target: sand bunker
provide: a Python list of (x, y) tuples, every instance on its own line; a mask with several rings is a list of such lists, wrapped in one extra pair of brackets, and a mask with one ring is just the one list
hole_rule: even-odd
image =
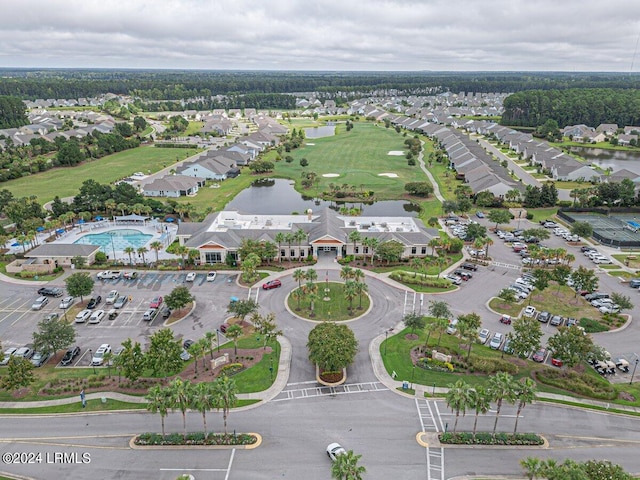
[(389, 151), (387, 155), (392, 156), (404, 156), (404, 155), (403, 151)]
[(305, 146), (315, 146), (315, 143), (306, 143), (305, 141)]
[(381, 173), (377, 175), (391, 178), (397, 178), (398, 176), (397, 174), (393, 173)]
[(341, 176), (339, 175), (341, 174), (331, 173), (326, 173), (328, 174), (324, 174), (321, 176), (328, 178), (332, 178)]

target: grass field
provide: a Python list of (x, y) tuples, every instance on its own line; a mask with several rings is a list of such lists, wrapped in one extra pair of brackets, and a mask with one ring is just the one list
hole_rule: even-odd
[[(356, 123), (350, 132), (345, 131), (344, 125), (339, 125), (336, 129), (337, 135), (318, 139), (307, 139), (305, 146), (284, 155), (291, 155), (295, 160), (289, 164), (283, 161), (276, 163), (275, 175), (289, 178), (299, 181), (303, 170), (316, 172), (319, 176), (319, 185), (308, 190), (306, 194), (314, 194), (318, 191), (329, 190), (329, 183), (354, 185), (357, 189), (372, 190), (377, 200), (386, 199), (399, 199), (405, 197), (404, 186), (406, 182), (426, 180), (418, 165), (409, 167), (405, 156), (388, 156), (389, 151), (407, 151), (404, 141), (405, 137), (391, 129), (386, 129), (371, 123)], [(300, 167), (299, 160), (305, 157), (309, 163), (307, 168)], [(395, 173), (399, 177), (393, 178), (378, 175), (382, 173)], [(329, 178), (321, 176), (325, 174), (339, 174), (339, 177)]]
[[(367, 311), (370, 302), (368, 294), (363, 294), (362, 299), (362, 309), (359, 308), (360, 302), (360, 297), (356, 295), (352, 302), (353, 311), (349, 310), (350, 302), (348, 302), (344, 296), (344, 283), (329, 282), (330, 293), (326, 294), (324, 289), (326, 286), (325, 282), (317, 282), (318, 288), (318, 299), (314, 305), (314, 315), (313, 319), (319, 322), (324, 321), (341, 321), (357, 317)], [(298, 309), (298, 300), (292, 293), (288, 298), (288, 307), (297, 314), (305, 318), (310, 318), (310, 302), (303, 296), (300, 300), (300, 309)], [(324, 301), (325, 294), (331, 301)]]
[(146, 172), (151, 171), (152, 173), (195, 154), (198, 150), (192, 149), (156, 148), (152, 146), (143, 146), (104, 157), (73, 168), (58, 168), (2, 183), (0, 188), (9, 190), (17, 197), (36, 195), (42, 204), (52, 200), (56, 195), (62, 198), (76, 195), (83, 181), (93, 178), (103, 184), (111, 183), (126, 176), (138, 171)]

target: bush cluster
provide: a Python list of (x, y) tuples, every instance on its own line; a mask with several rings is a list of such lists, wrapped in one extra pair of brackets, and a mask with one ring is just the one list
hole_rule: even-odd
[(452, 284), (449, 280), (442, 278), (430, 277), (418, 274), (415, 277), (413, 273), (402, 271), (395, 271), (390, 274), (391, 279), (410, 285), (418, 285), (427, 287), (446, 288)]
[(174, 433), (163, 436), (157, 433), (144, 433), (135, 438), (135, 445), (149, 445), (147, 446), (170, 445), (250, 445), (256, 443), (257, 439), (254, 435), (246, 434), (224, 434), (208, 433), (206, 437), (203, 432), (196, 432), (192, 433), (188, 433), (185, 438), (182, 434)]
[(542, 445), (544, 441), (540, 436), (532, 433), (520, 433), (516, 434), (500, 433), (493, 434), (486, 432), (478, 432), (475, 436), (469, 432), (446, 432), (441, 434), (439, 438), (441, 442), (446, 444), (479, 445)]
[(427, 357), (423, 357), (418, 360), (417, 366), (424, 369), (443, 372), (450, 373), (454, 371), (454, 367), (452, 363), (446, 362), (431, 358)]
[(600, 399), (611, 400), (615, 399), (617, 395), (614, 387), (604, 380), (584, 373), (580, 373), (573, 371), (567, 371), (547, 369), (536, 372), (536, 379), (545, 384), (553, 386), (588, 397)]
[(517, 365), (501, 359), (486, 359), (473, 355), (470, 358), (469, 370), (473, 372), (479, 372), (490, 375), (499, 372), (506, 372), (513, 375), (518, 373), (518, 369)]
[(243, 364), (241, 363), (230, 363), (226, 365), (225, 365), (221, 368), (220, 373), (225, 375), (228, 376), (232, 376), (240, 372), (245, 368)]

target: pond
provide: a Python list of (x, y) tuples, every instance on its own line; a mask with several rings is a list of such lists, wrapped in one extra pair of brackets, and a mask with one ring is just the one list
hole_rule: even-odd
[(328, 124), (327, 126), (313, 127), (309, 128), (305, 128), (305, 137), (308, 139), (312, 139), (326, 137), (335, 135), (335, 125)]
[(622, 169), (626, 169), (640, 175), (640, 151), (628, 151), (601, 149), (597, 148), (577, 147), (571, 147), (571, 152), (577, 154), (589, 162), (604, 169), (611, 167), (614, 172)]
[(225, 208), (230, 209), (236, 209), (241, 212), (260, 214), (290, 214), (294, 212), (301, 213), (309, 209), (316, 213), (327, 207), (339, 211), (341, 206), (363, 208), (362, 215), (371, 216), (417, 216), (420, 209), (419, 205), (403, 201), (380, 201), (367, 204), (360, 202), (334, 202), (314, 199), (310, 197), (304, 197), (293, 188), (294, 182), (284, 179), (266, 179), (261, 181), (257, 181), (237, 195)]

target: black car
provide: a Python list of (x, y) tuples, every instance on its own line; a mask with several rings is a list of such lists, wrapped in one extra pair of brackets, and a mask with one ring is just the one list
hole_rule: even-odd
[(171, 313), (171, 309), (169, 308), (165, 305), (162, 309), (161, 312), (162, 318), (166, 319), (170, 317)]
[(66, 366), (71, 364), (75, 358), (79, 355), (81, 350), (78, 346), (76, 346), (69, 349), (68, 349), (63, 358), (61, 361), (61, 365)]
[(183, 348), (186, 350), (188, 350), (195, 342), (192, 340), (188, 339), (183, 342)]
[(102, 299), (100, 295), (91, 298), (87, 306), (87, 309), (94, 309), (97, 305), (101, 303)]
[(543, 323), (548, 323), (551, 317), (551, 313), (547, 311), (542, 311), (538, 316), (538, 320)]
[(64, 294), (63, 293), (62, 289), (55, 287), (43, 287), (39, 289), (38, 290), (37, 294), (44, 296), (60, 297)]
[(473, 276), (470, 272), (459, 269), (454, 270), (454, 274), (462, 278), (463, 280), (468, 281)]
[(472, 263), (466, 262), (459, 266), (463, 269), (468, 270), (475, 271), (478, 269), (477, 265), (476, 265)]

